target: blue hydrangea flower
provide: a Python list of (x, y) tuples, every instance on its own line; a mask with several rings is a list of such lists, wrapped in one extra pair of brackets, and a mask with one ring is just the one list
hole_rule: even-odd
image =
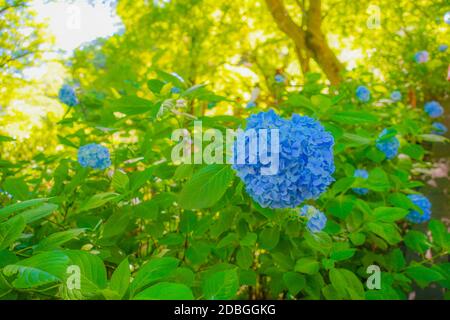
[(78, 104), (78, 100), (76, 96), (75, 90), (70, 86), (66, 84), (65, 84), (60, 88), (58, 96), (60, 101), (70, 107), (74, 107)]
[(444, 17), (444, 21), (445, 23), (450, 25), (450, 11), (449, 11), (445, 13)]
[(358, 86), (358, 87), (356, 90), (356, 95), (359, 100), (363, 102), (366, 102), (370, 100), (370, 92), (368, 88), (364, 86), (360, 85), (362, 86)]
[(425, 51), (420, 51), (415, 54), (414, 59), (417, 63), (426, 63), (429, 59), (429, 54), (428, 52), (424, 50)]
[(380, 134), (377, 139), (376, 144), (377, 149), (384, 153), (387, 159), (391, 159), (395, 157), (397, 155), (398, 149), (400, 145), (399, 140), (394, 136), (387, 138), (383, 137), (389, 133), (388, 129), (384, 129)]
[(438, 122), (434, 122), (432, 125), (432, 127), (436, 130), (433, 130), (432, 134), (444, 135), (448, 130), (446, 126), (442, 123)]
[(429, 101), (431, 102), (427, 102), (424, 107), (425, 112), (432, 118), (436, 118), (442, 115), (444, 111), (443, 107), (436, 101)]
[(251, 108), (256, 107), (256, 103), (253, 101), (249, 101), (246, 106), (246, 108)]
[[(254, 164), (250, 164), (248, 152), (246, 152), (244, 164), (238, 164), (234, 160), (233, 168), (244, 183), (248, 194), (263, 207), (278, 208), (292, 208), (297, 206), (306, 199), (314, 199), (320, 196), (334, 180), (332, 176), (335, 170), (333, 154), (334, 139), (331, 134), (327, 132), (319, 122), (309, 117), (293, 114), (291, 120), (284, 119), (278, 116), (272, 109), (267, 112), (262, 112), (250, 116), (247, 121), (246, 131), (254, 129), (259, 140), (260, 133), (259, 129), (279, 129), (279, 139), (278, 170), (274, 175), (261, 174), (261, 168), (268, 169), (270, 164), (262, 164), (259, 160)], [(271, 135), (267, 134), (269, 140), (267, 144), (270, 150), (271, 140)], [(236, 150), (237, 143), (233, 146)]]
[(438, 49), (440, 52), (444, 52), (448, 49), (448, 45), (444, 44), (440, 44), (442, 45), (439, 45)]
[(327, 218), (325, 214), (313, 206), (309, 205), (304, 205), (300, 210), (300, 216), (302, 216), (307, 217), (308, 221), (306, 225), (310, 232), (314, 233), (319, 232), (325, 228), (327, 220)]
[(285, 81), (285, 79), (283, 75), (279, 74), (278, 73), (275, 77), (275, 81), (278, 83), (284, 83)]
[(423, 212), (423, 214), (415, 210), (411, 209), (410, 209), (408, 214), (406, 217), (407, 220), (414, 223), (422, 223), (427, 221), (430, 220), (431, 214), (431, 204), (429, 200), (424, 196), (419, 194), (414, 194), (412, 195), (408, 195), (407, 197), (412, 201), (414, 205), (418, 206)]
[(96, 169), (104, 169), (108, 168), (111, 164), (110, 154), (108, 148), (96, 143), (90, 143), (92, 144), (85, 145), (79, 148), (78, 153), (78, 161), (82, 167), (90, 167)]
[(390, 94), (392, 95), (390, 96), (392, 100), (396, 102), (401, 100), (402, 99), (402, 95), (400, 91), (394, 91)]
[[(369, 175), (366, 169), (356, 169), (354, 173), (354, 177), (359, 177), (365, 179), (367, 179)], [(363, 195), (367, 194), (369, 190), (366, 188), (354, 188), (352, 189), (356, 194)]]
[(171, 89), (171, 93), (177, 94), (181, 92), (181, 89), (177, 87), (172, 87)]

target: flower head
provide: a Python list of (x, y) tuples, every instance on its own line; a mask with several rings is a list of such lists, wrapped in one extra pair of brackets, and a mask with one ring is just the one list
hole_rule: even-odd
[(402, 95), (400, 91), (394, 91), (390, 94), (392, 95), (390, 96), (392, 100), (396, 102), (401, 100), (402, 99)]
[[(377, 149), (384, 153), (387, 159), (391, 159), (395, 157), (397, 155), (398, 149), (400, 145), (399, 141), (395, 136), (390, 136), (390, 131), (389, 130), (385, 128), (380, 134), (377, 139), (376, 144)], [(387, 138), (388, 133), (389, 135)]]
[(411, 209), (410, 209), (408, 214), (406, 217), (407, 220), (414, 223), (421, 223), (430, 220), (431, 214), (431, 204), (429, 200), (424, 196), (419, 194), (412, 194), (414, 195), (410, 195), (406, 196), (413, 202), (413, 204), (420, 208), (423, 212), (424, 213), (421, 213), (415, 210)]
[(78, 161), (82, 167), (90, 167), (96, 169), (104, 169), (108, 168), (111, 164), (110, 154), (108, 148), (96, 143), (90, 143), (92, 144), (85, 145), (79, 148), (78, 153)]
[(440, 52), (444, 52), (448, 49), (448, 45), (444, 44), (440, 44), (442, 45), (439, 45), (438, 49)]
[(435, 129), (432, 133), (440, 135), (444, 135), (448, 130), (446, 126), (442, 123), (438, 122), (434, 122), (432, 125), (433, 128)]
[(358, 86), (358, 87), (356, 90), (356, 95), (359, 100), (363, 102), (366, 102), (370, 100), (370, 92), (368, 88), (364, 86), (360, 85), (362, 86)]
[(426, 63), (429, 59), (429, 54), (428, 52), (424, 50), (425, 51), (420, 51), (415, 54), (414, 59), (417, 63)]
[[(356, 169), (354, 173), (354, 177), (358, 177), (363, 179), (367, 179), (369, 175), (366, 169)], [(352, 189), (356, 194), (363, 195), (367, 194), (369, 190), (366, 188), (354, 188)]]
[(278, 73), (275, 77), (275, 81), (278, 83), (284, 83), (285, 81), (285, 79), (283, 75), (279, 74)]
[(436, 101), (429, 101), (431, 102), (427, 102), (424, 107), (425, 112), (432, 118), (434, 118), (438, 117), (442, 115), (444, 111), (443, 107)]
[[(306, 199), (313, 199), (319, 197), (334, 180), (332, 176), (335, 169), (333, 154), (334, 139), (331, 134), (327, 132), (319, 122), (311, 118), (294, 114), (290, 120), (279, 117), (272, 109), (267, 112), (262, 112), (250, 116), (247, 121), (247, 126), (243, 134), (248, 133), (252, 128), (256, 133), (259, 144), (262, 134), (261, 129), (279, 129), (278, 171), (274, 174), (268, 175), (262, 174), (263, 170), (267, 170), (270, 164), (263, 164), (258, 160), (255, 164), (250, 164), (248, 151), (245, 153), (245, 164), (233, 164), (233, 168), (244, 182), (248, 194), (263, 207), (280, 208), (293, 208)], [(270, 140), (271, 134), (267, 133), (267, 140)], [(267, 141), (267, 147), (271, 146), (271, 141)]]
[(304, 205), (300, 210), (300, 216), (304, 216), (308, 219), (307, 226), (310, 232), (317, 233), (315, 232), (320, 232), (326, 226), (327, 218), (325, 214), (313, 206), (309, 205)]
[(60, 101), (70, 107), (74, 107), (78, 104), (78, 100), (76, 96), (75, 90), (70, 86), (66, 84), (65, 84), (60, 88), (58, 96)]

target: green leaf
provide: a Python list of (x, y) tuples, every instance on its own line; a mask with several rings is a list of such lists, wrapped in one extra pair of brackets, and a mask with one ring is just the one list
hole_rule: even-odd
[(78, 213), (98, 208), (113, 200), (117, 199), (119, 195), (116, 193), (111, 192), (108, 192), (104, 193), (100, 193), (95, 195), (83, 202), (78, 210)]
[(429, 228), (432, 234), (432, 238), (433, 244), (437, 244), (440, 247), (445, 250), (449, 250), (450, 246), (450, 234), (447, 230), (446, 226), (441, 222), (433, 219), (429, 223)]
[(378, 207), (374, 209), (373, 213), (376, 220), (384, 222), (394, 222), (402, 219), (408, 214), (408, 210), (402, 209), (403, 208), (385, 207)]
[(345, 269), (340, 269), (336, 268), (330, 270), (329, 275), (331, 283), (341, 298), (346, 299), (359, 300), (364, 299), (364, 288), (362, 284), (358, 278), (354, 273), (349, 270)]
[(339, 112), (332, 114), (331, 119), (338, 122), (345, 124), (349, 124), (353, 125), (363, 123), (376, 123), (380, 120), (379, 119), (378, 117), (370, 113), (362, 111), (342, 111), (344, 112)]
[(410, 230), (404, 237), (404, 241), (407, 247), (416, 252), (422, 253), (426, 252), (430, 245), (429, 244), (427, 238), (425, 234), (421, 232), (413, 230)]
[(76, 297), (84, 299), (93, 297), (99, 295), (102, 289), (106, 289), (107, 282), (106, 269), (102, 260), (97, 256), (88, 252), (79, 250), (64, 251), (70, 259), (70, 266), (77, 266), (80, 270), (80, 289), (75, 288), (71, 289), (65, 288), (71, 297), (75, 298)]
[(336, 261), (341, 261), (349, 259), (355, 254), (356, 250), (356, 249), (351, 248), (353, 249), (346, 249), (342, 250), (332, 251), (330, 258)]
[(416, 281), (419, 286), (423, 288), (427, 286), (429, 283), (441, 280), (445, 279), (444, 278), (441, 273), (430, 268), (428, 268), (424, 266), (417, 265), (415, 266), (411, 266), (406, 269), (406, 272), (407, 276)]
[(58, 209), (58, 205), (50, 203), (46, 203), (35, 208), (24, 211), (17, 216), (19, 216), (23, 217), (26, 223), (28, 224), (43, 218), (51, 214), (56, 210)]
[(131, 275), (129, 263), (127, 258), (126, 257), (119, 265), (112, 275), (110, 283), (110, 288), (117, 293), (120, 298), (122, 298), (126, 292), (130, 284)]
[(164, 278), (171, 274), (177, 267), (179, 263), (178, 259), (170, 257), (165, 257), (161, 258), (153, 258), (139, 269), (130, 287), (130, 293), (132, 297), (138, 291), (153, 282)]
[(354, 197), (352, 196), (340, 196), (335, 199), (336, 200), (331, 201), (329, 205), (328, 210), (331, 214), (341, 219), (345, 219), (351, 212), (354, 206)]
[(315, 274), (319, 272), (320, 266), (319, 262), (312, 258), (300, 258), (300, 259), (296, 261), (295, 267), (294, 270), (298, 272), (307, 274), (311, 275)]
[(166, 282), (161, 282), (146, 289), (141, 292), (132, 299), (135, 300), (193, 300), (194, 298), (193, 294), (190, 288), (183, 284)]
[(137, 171), (131, 175), (130, 182), (130, 187), (132, 191), (135, 191), (142, 187), (146, 182), (152, 178), (154, 169), (155, 168), (151, 167), (141, 171)]
[(111, 105), (111, 110), (115, 112), (119, 112), (128, 115), (136, 115), (145, 113), (153, 110), (155, 107), (151, 101), (135, 96), (124, 96), (119, 99), (112, 102)]
[(202, 282), (202, 287), (204, 298), (210, 300), (222, 300), (234, 298), (239, 288), (239, 281), (236, 269), (230, 269), (232, 270), (227, 270), (212, 272), (205, 276)]
[(24, 218), (19, 216), (9, 220), (9, 221), (0, 224), (0, 250), (6, 249), (16, 240), (20, 237), (26, 225)]
[(436, 142), (445, 142), (449, 140), (445, 137), (440, 135), (432, 134), (421, 134), (417, 136), (423, 140), (423, 141)]
[(289, 291), (293, 296), (297, 295), (306, 285), (306, 281), (305, 276), (295, 272), (288, 272), (283, 274), (283, 280)]
[(223, 196), (234, 176), (234, 173), (228, 165), (217, 165), (215, 164), (207, 166), (196, 172), (184, 186), (179, 196), (179, 204), (185, 209), (201, 209), (213, 206)]
[(86, 231), (82, 228), (78, 228), (76, 229), (72, 229), (65, 231), (57, 232), (50, 235), (42, 239), (36, 247), (34, 251), (46, 251), (58, 248), (63, 244), (75, 238)]
[(253, 252), (251, 248), (247, 247), (240, 247), (237, 252), (236, 257), (236, 259), (237, 265), (243, 269), (247, 269), (251, 267), (253, 263)]
[(17, 178), (7, 177), (3, 183), (2, 188), (3, 189), (12, 195), (16, 199), (21, 200), (25, 200), (29, 198), (30, 194), (30, 192), (27, 185), (22, 178)]
[(259, 237), (259, 241), (261, 248), (269, 250), (275, 248), (279, 241), (280, 233), (278, 227), (266, 227), (260, 232)]
[(129, 187), (129, 179), (126, 173), (123, 172), (119, 170), (116, 170), (114, 173), (112, 180), (112, 184), (114, 189), (118, 192), (124, 193)]
[(400, 235), (396, 226), (390, 223), (377, 222), (375, 223), (368, 223), (367, 226), (367, 230), (372, 232), (379, 236), (385, 240), (390, 244), (393, 245), (398, 243), (402, 240), (401, 235)]
[(62, 252), (53, 251), (55, 252), (47, 252), (35, 255), (30, 258), (25, 259), (4, 267), (3, 272), (6, 276), (12, 276), (16, 275), (15, 279), (12, 283), (15, 288), (21, 289), (32, 288), (56, 282), (62, 281), (67, 267), (69, 263), (69, 258)]
[(162, 81), (157, 79), (149, 79), (147, 83), (147, 87), (154, 93), (158, 94), (164, 86), (166, 84)]
[(32, 207), (47, 201), (50, 199), (48, 198), (41, 198), (37, 199), (34, 199), (28, 200), (21, 202), (16, 203), (0, 209), (0, 220), (4, 219), (11, 215), (11, 214), (19, 212), (30, 207)]

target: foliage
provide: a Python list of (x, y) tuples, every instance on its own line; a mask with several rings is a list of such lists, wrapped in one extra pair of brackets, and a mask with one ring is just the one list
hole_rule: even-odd
[[(420, 228), (405, 218), (412, 212), (421, 216), (425, 210), (413, 200), (423, 186), (418, 169), (430, 167), (431, 143), (448, 143), (447, 138), (432, 133), (432, 121), (421, 106), (449, 86), (440, 73), (431, 70), (442, 68), (444, 52), (424, 64), (414, 63), (409, 46), (419, 46), (415, 32), (406, 46), (393, 45), (388, 33), (386, 47), (404, 60), (411, 72), (406, 76), (392, 64), (384, 63), (392, 57), (379, 57), (380, 66), (389, 78), (385, 83), (365, 71), (351, 70), (344, 76), (349, 79), (331, 87), (320, 73), (288, 74), (288, 66), (297, 63), (295, 54), (279, 57), (278, 53), (293, 45), (275, 27), (266, 8), (258, 1), (174, 1), (162, 7), (142, 1), (123, 0), (116, 5), (127, 31), (78, 49), (71, 61), (72, 81), (78, 85), (76, 106), (66, 107), (66, 114), (55, 124), (57, 147), (32, 155), (33, 160), (21, 161), (0, 155), (0, 299), (406, 299), (413, 288), (436, 286), (446, 291), (450, 284), (448, 256), (450, 238), (446, 225), (434, 216)], [(222, 131), (244, 127), (251, 115), (267, 110), (269, 105), (283, 119), (290, 119), (295, 114), (312, 118), (321, 131), (333, 137), (334, 181), (317, 199), (308, 199), (295, 208), (264, 208), (246, 192), (246, 186), (229, 164), (179, 164), (171, 161), (173, 129), (194, 129), (194, 121), (202, 120), (203, 132), (213, 127)], [(255, 107), (247, 108), (239, 96), (255, 87), (254, 83), (230, 69), (236, 55), (249, 62), (263, 91)], [(381, 268), (381, 288), (373, 291), (367, 287), (368, 269), (372, 264)], [(362, 85), (370, 91), (370, 99), (359, 100), (354, 92)], [(334, 16), (330, 1), (323, 6), (331, 14), (327, 19), (335, 22), (342, 9), (339, 5)], [(253, 34), (259, 30), (271, 30), (265, 41), (256, 41)], [(10, 137), (0, 136), (2, 148), (14, 143)], [(403, 93), (403, 98), (391, 100), (390, 95), (395, 89)], [(237, 16), (236, 11), (254, 19), (254, 25)], [(420, 30), (429, 30), (430, 26), (415, 16), (420, 22)], [(406, 94), (417, 83), (413, 100)], [(282, 65), (283, 82), (278, 76), (277, 65)], [(238, 38), (254, 40), (237, 45)], [(349, 26), (339, 25), (343, 36)], [(262, 11), (266, 21), (255, 18)], [(432, 9), (438, 13), (442, 9), (436, 4)], [(355, 11), (361, 2), (352, 1)], [(367, 17), (355, 14), (362, 22)], [(418, 74), (431, 75), (426, 80)], [(413, 5), (400, 0), (405, 7)], [(381, 1), (391, 13), (388, 3)]]

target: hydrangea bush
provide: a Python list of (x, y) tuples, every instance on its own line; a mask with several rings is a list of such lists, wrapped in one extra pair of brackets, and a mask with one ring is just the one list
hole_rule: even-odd
[[(240, 106), (235, 116), (202, 116), (203, 131), (213, 128), (280, 129), (280, 170), (274, 175), (261, 176), (261, 164), (177, 164), (170, 162), (174, 142), (170, 139), (173, 128), (185, 128), (188, 133), (197, 119), (187, 112), (189, 107), (200, 109), (212, 103), (212, 107), (228, 101), (202, 86), (191, 87), (169, 73), (159, 71), (152, 80), (136, 84), (146, 95), (120, 94), (119, 89), (112, 96), (94, 97), (85, 90), (79, 108), (70, 108), (69, 116), (58, 124), (64, 134), (59, 139), (64, 148), (45, 160), (35, 158), (39, 166), (3, 166), (0, 187), (12, 197), (0, 197), (0, 297), (4, 299), (163, 299), (168, 291), (173, 299), (406, 299), (415, 288), (435, 286), (443, 290), (449, 287), (449, 234), (444, 224), (435, 218), (430, 202), (420, 194), (423, 185), (417, 169), (431, 167), (426, 155), (432, 142), (445, 143), (446, 138), (432, 133), (432, 121), (423, 110), (402, 102), (374, 107), (375, 100), (390, 98), (390, 87), (383, 92), (360, 88), (356, 96), (365, 103), (355, 102), (354, 83), (345, 83), (337, 90), (324, 95), (318, 75), (310, 75), (301, 91), (284, 92), (278, 102), (265, 109), (255, 105), (250, 109)], [(372, 275), (366, 271), (374, 264), (381, 269), (381, 289), (369, 289), (365, 282)], [(73, 266), (78, 266), (82, 274), (81, 286), (73, 286)], [(20, 173), (34, 169), (36, 178)]]

